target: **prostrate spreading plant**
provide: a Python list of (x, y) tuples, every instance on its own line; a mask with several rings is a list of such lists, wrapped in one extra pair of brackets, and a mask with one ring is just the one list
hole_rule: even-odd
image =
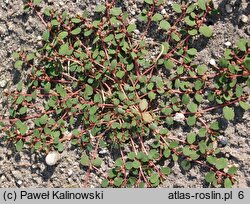
[[(188, 171), (195, 163), (208, 169), (205, 180), (215, 186), (231, 187), (235, 180), (234, 176), (237, 170), (223, 154), (218, 143), (218, 136), (221, 135), (220, 124), (217, 120), (209, 122), (204, 116), (216, 109), (221, 109), (226, 120), (234, 120), (234, 106), (239, 106), (245, 110), (249, 109), (249, 93), (246, 89), (250, 87), (250, 72), (249, 41), (240, 39), (235, 49), (227, 49), (219, 64), (212, 67), (192, 62), (198, 51), (190, 44), (198, 36), (212, 37), (212, 29), (206, 25), (206, 19), (213, 9), (212, 3), (200, 0), (195, 3), (174, 4), (167, 7), (164, 0), (144, 0), (144, 8), (137, 21), (131, 22), (128, 13), (116, 5), (117, 1), (106, 1), (105, 5), (96, 6), (96, 17), (93, 21), (86, 12), (75, 17), (69, 17), (66, 12), (60, 13), (46, 8), (43, 14), (38, 11), (41, 0), (33, 0), (26, 3), (25, 8), (35, 12), (47, 28), (43, 34), (44, 46), (35, 53), (28, 54), (22, 51), (14, 54), (16, 69), (29, 68), (31, 72), (26, 81), (20, 82), (15, 93), (9, 94), (13, 101), (10, 111), (10, 118), (5, 120), (2, 125), (8, 141), (14, 142), (19, 152), (25, 144), (35, 151), (44, 151), (48, 153), (52, 150), (63, 151), (66, 140), (82, 150), (81, 164), (88, 167), (86, 184), (92, 171), (103, 178), (101, 187), (155, 187), (164, 181), (171, 172), (170, 162), (178, 162), (183, 170)], [(99, 152), (105, 149), (114, 152), (114, 165), (102, 175), (99, 167), (105, 162), (104, 155)], [(148, 39), (151, 30), (157, 30), (163, 40), (151, 43)], [(175, 126), (183, 126), (183, 140), (174, 135)], [(151, 45), (158, 47), (158, 53), (152, 54)], [(170, 14), (162, 15), (161, 10), (164, 6)], [(135, 34), (136, 29), (140, 29), (140, 36)]]

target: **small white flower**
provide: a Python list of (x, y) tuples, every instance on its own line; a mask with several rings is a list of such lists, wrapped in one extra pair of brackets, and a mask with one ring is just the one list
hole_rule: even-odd
[(185, 118), (184, 114), (180, 113), (176, 113), (173, 119), (173, 120), (178, 122), (182, 122), (186, 119)]

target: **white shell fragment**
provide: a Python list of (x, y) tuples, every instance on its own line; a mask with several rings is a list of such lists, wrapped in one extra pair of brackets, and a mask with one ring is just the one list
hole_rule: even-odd
[(173, 116), (173, 120), (178, 122), (182, 122), (186, 119), (185, 118), (184, 114), (180, 113), (176, 113), (174, 117)]
[(50, 152), (46, 157), (46, 159), (45, 160), (47, 165), (52, 166), (56, 164), (60, 157), (58, 153), (56, 152)]

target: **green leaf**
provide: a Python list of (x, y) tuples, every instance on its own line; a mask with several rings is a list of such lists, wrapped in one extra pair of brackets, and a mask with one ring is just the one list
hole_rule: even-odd
[(210, 172), (205, 175), (205, 180), (209, 183), (211, 183), (215, 181), (216, 180), (215, 175), (215, 173), (214, 172)]
[(247, 40), (245, 39), (239, 39), (236, 43), (237, 47), (242, 51), (245, 52), (247, 48), (246, 44), (247, 46)]
[(36, 6), (43, 0), (34, 0), (33, 2), (34, 6)]
[(26, 131), (27, 133), (28, 127), (25, 123), (24, 123), (19, 120), (17, 122), (16, 120), (16, 124), (15, 122), (17, 128), (18, 128), (19, 131), (21, 135), (25, 135)]
[(85, 153), (81, 158), (80, 163), (84, 166), (89, 166), (90, 165), (90, 161), (89, 156), (88, 157)]
[(93, 160), (93, 165), (97, 167), (100, 167), (102, 163), (102, 158), (101, 160), (98, 156), (97, 158)]
[(136, 157), (136, 154), (134, 152), (130, 152), (129, 154), (128, 152), (128, 158), (132, 160)]
[(191, 168), (191, 164), (190, 161), (187, 160), (183, 160), (183, 162), (182, 160), (180, 164), (182, 168), (186, 171), (190, 169)]
[(211, 129), (214, 130), (219, 130), (220, 129), (219, 124), (216, 120), (215, 122), (213, 122), (210, 126)]
[(81, 28), (79, 27), (77, 27), (77, 28), (71, 31), (72, 36), (73, 35), (77, 35), (81, 32)]
[(235, 93), (237, 98), (238, 96), (238, 98), (242, 96), (243, 92), (243, 88), (241, 86), (237, 85), (236, 86)]
[(16, 149), (18, 152), (22, 151), (24, 143), (23, 142), (21, 138), (15, 145), (16, 147)]
[(42, 36), (44, 40), (44, 41), (48, 41), (50, 36), (50, 34), (49, 30), (45, 30), (47, 31), (44, 31)]
[(142, 115), (143, 120), (147, 123), (149, 123), (153, 122), (154, 119), (153, 118), (150, 113), (146, 112), (143, 112)]
[(59, 55), (66, 55), (69, 50), (69, 46), (68, 43), (64, 43), (66, 44), (61, 45), (59, 51)]
[(78, 18), (72, 18), (71, 21), (72, 22), (77, 24), (78, 23), (82, 22), (82, 20)]
[(133, 32), (136, 28), (136, 24), (130, 24), (127, 28), (127, 32), (129, 33)]
[(152, 92), (151, 90), (148, 94), (148, 96), (150, 100), (154, 100), (156, 97), (156, 93)]
[(104, 12), (106, 9), (105, 5), (97, 5), (95, 8), (95, 12)]
[(149, 179), (152, 184), (158, 182), (159, 181), (159, 177), (158, 173), (153, 173), (150, 177)]
[(187, 52), (188, 54), (193, 56), (197, 54), (197, 50), (194, 48), (190, 48), (192, 49), (188, 49)]
[(224, 187), (227, 188), (231, 188), (232, 187), (232, 183), (230, 179), (228, 178), (227, 177), (224, 181)]
[(17, 69), (21, 69), (23, 64), (23, 61), (21, 60), (17, 60), (14, 65), (15, 68)]
[(243, 64), (250, 72), (250, 57), (246, 57), (243, 63)]
[(151, 5), (152, 3), (153, 5), (153, 0), (144, 0), (144, 2)]
[(163, 167), (162, 166), (161, 171), (164, 175), (169, 175), (171, 173), (171, 169), (168, 167)]
[(40, 147), (41, 149), (42, 144), (40, 141), (38, 143), (37, 141), (34, 147), (37, 151)]
[(63, 31), (58, 34), (58, 38), (62, 40), (63, 39), (68, 36), (68, 32), (67, 31)]
[(197, 104), (193, 103), (195, 102), (191, 102), (187, 105), (187, 109), (192, 113), (196, 113), (198, 108)]
[(148, 107), (148, 103), (146, 99), (142, 99), (139, 104), (140, 110), (143, 111), (147, 109)]
[(189, 133), (187, 136), (187, 141), (189, 144), (193, 144), (196, 140), (196, 134), (192, 133)]
[(103, 179), (101, 185), (102, 188), (105, 188), (109, 186), (109, 180), (107, 179)]
[(167, 158), (169, 157), (171, 153), (170, 149), (166, 148), (163, 152), (164, 157)]
[(141, 164), (139, 161), (136, 160), (132, 162), (132, 167), (137, 169), (140, 168)]
[(56, 147), (59, 152), (63, 152), (64, 148), (64, 146), (60, 141), (56, 146)]
[(219, 160), (218, 158), (215, 164), (215, 166), (218, 170), (225, 169), (223, 168), (227, 167), (228, 164), (227, 159), (223, 158), (219, 158)]
[(178, 13), (182, 13), (181, 5), (180, 5), (176, 3), (175, 3), (171, 5), (173, 6), (172, 7), (174, 11)]
[(86, 84), (85, 88), (84, 95), (89, 96), (91, 96), (93, 93), (93, 89), (90, 85)]
[(24, 102), (25, 97), (22, 95), (20, 95), (17, 99), (15, 103), (18, 104), (16, 105), (22, 104), (23, 100)]
[(202, 76), (203, 75), (207, 72), (208, 69), (206, 65), (202, 64), (204, 65), (201, 65), (197, 67), (197, 71), (198, 75)]
[(205, 0), (198, 0), (198, 4), (199, 8), (203, 9), (201, 10), (206, 10), (206, 4)]
[(119, 70), (121, 71), (116, 72), (116, 76), (120, 79), (122, 79), (124, 77), (125, 73), (126, 72)]
[(163, 19), (163, 16), (161, 14), (157, 13), (153, 15), (152, 20), (155, 21), (159, 21)]
[(165, 30), (168, 31), (171, 27), (171, 26), (169, 22), (165, 20), (161, 20), (160, 24), (160, 28)]
[(109, 34), (108, 36), (104, 38), (104, 42), (109, 42), (113, 40), (114, 39), (114, 35), (113, 34)]
[(27, 58), (28, 61), (30, 61), (34, 59), (35, 58), (35, 54), (33, 53), (29, 53), (31, 54), (28, 54), (26, 58)]
[(173, 61), (169, 59), (165, 60), (164, 61), (164, 65), (166, 69), (172, 69), (175, 65)]
[(213, 33), (212, 29), (208, 26), (206, 25), (204, 25), (199, 28), (199, 32), (206, 37), (211, 37)]
[(227, 172), (228, 174), (233, 175), (237, 172), (238, 168), (234, 166), (233, 166), (229, 168)]
[(229, 120), (233, 120), (235, 115), (234, 112), (233, 108), (231, 108), (227, 106), (226, 105), (223, 109), (223, 114), (225, 119)]
[(246, 110), (250, 109), (250, 104), (246, 102), (240, 101), (239, 104), (242, 109)]
[(112, 7), (114, 8), (110, 9), (110, 14), (114, 16), (119, 16), (122, 12), (121, 8), (116, 7)]
[(189, 34), (193, 36), (198, 34), (196, 33), (198, 33), (196, 29), (191, 29), (193, 30), (189, 30), (188, 33)]
[(182, 99), (182, 103), (186, 105), (190, 102), (190, 98), (188, 94), (183, 94)]
[(114, 184), (116, 187), (120, 187), (121, 186), (123, 182), (123, 178), (120, 178), (118, 177), (114, 179)]
[(213, 165), (215, 165), (217, 160), (217, 158), (213, 156), (207, 156), (207, 162)]
[(21, 109), (20, 107), (19, 114), (25, 114), (27, 111), (27, 107), (22, 107)]
[(196, 121), (196, 116), (189, 116), (187, 119), (187, 123), (190, 127), (191, 126), (195, 125)]
[(200, 128), (198, 134), (200, 137), (205, 137), (207, 132), (206, 128)]

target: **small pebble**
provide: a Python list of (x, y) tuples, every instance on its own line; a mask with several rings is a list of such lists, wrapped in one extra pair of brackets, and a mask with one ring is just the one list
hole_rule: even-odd
[(162, 9), (161, 12), (162, 15), (165, 15), (167, 13), (165, 9)]
[(216, 65), (215, 59), (210, 59), (209, 64), (213, 66), (217, 66)]
[(74, 173), (73, 172), (70, 168), (68, 171), (68, 175), (70, 176)]
[(52, 166), (56, 164), (59, 159), (60, 156), (59, 155), (57, 152), (52, 152), (47, 155), (45, 160), (47, 165)]
[(233, 44), (232, 43), (228, 41), (223, 44), (227, 47), (229, 47)]
[(182, 122), (186, 119), (185, 118), (184, 114), (180, 113), (176, 113), (173, 119), (173, 120), (178, 122)]
[(247, 16), (243, 14), (243, 15), (240, 16), (240, 20), (244, 23), (247, 23), (248, 21), (248, 16)]
[(0, 88), (5, 88), (7, 84), (7, 81), (5, 80), (1, 80), (0, 83)]
[(223, 136), (219, 136), (218, 139), (219, 144), (223, 147), (225, 147), (228, 143), (228, 138)]
[(227, 13), (232, 13), (233, 12), (233, 8), (232, 5), (228, 4), (226, 4), (225, 8)]
[(21, 185), (23, 182), (20, 180), (18, 180), (17, 183), (19, 185)]

